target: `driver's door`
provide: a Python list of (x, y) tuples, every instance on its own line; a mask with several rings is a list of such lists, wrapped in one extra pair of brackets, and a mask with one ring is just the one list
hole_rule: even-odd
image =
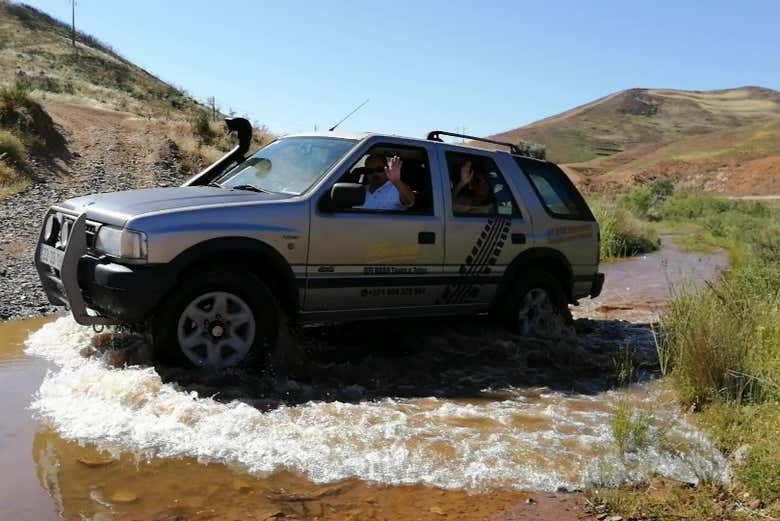
[(399, 155), (404, 163), (400, 176), (415, 192), (415, 205), (404, 211), (350, 209), (323, 211), (315, 198), (312, 205), (306, 291), (304, 312), (326, 314), (351, 310), (367, 310), (383, 308), (427, 308), (434, 305), (445, 285), (442, 275), (444, 248), (444, 229), (440, 174), (435, 153), (430, 146), (384, 138), (357, 151), (344, 170), (326, 183), (318, 197), (326, 197), (334, 183), (348, 179), (369, 154)]

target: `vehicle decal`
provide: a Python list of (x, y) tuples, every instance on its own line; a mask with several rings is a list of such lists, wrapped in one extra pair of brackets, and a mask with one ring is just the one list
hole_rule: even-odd
[(381, 243), (369, 246), (366, 253), (366, 257), (367, 263), (372, 264), (412, 263), (417, 261), (419, 254), (419, 247), (417, 244), (409, 245), (400, 245), (392, 243)]
[(427, 291), (425, 287), (381, 287), (377, 288), (363, 288), (361, 291), (361, 297), (375, 297), (398, 296), (420, 296), (425, 295)]
[(427, 274), (429, 269), (425, 267), (409, 266), (365, 266), (363, 269), (364, 274), (371, 275), (382, 275), (405, 274)]
[(593, 227), (591, 222), (586, 224), (573, 225), (551, 228), (546, 231), (547, 237), (549, 243), (557, 243), (568, 242), (586, 239), (592, 239), (593, 235)]
[[(375, 277), (359, 276), (336, 277), (330, 276), (311, 276), (307, 279), (302, 277), (297, 279), (299, 287), (305, 285), (310, 289), (357, 288), (395, 287), (412, 286), (456, 286), (463, 279), (463, 275), (449, 275), (444, 274), (438, 275), (374, 276)], [(501, 278), (501, 274), (482, 274), (479, 279), (481, 284), (497, 284)]]
[(496, 263), (507, 240), (511, 225), (511, 217), (500, 216), (489, 219), (464, 262), (459, 268), (459, 275), (454, 283), (449, 284), (437, 299), (435, 304), (459, 304), (476, 298), (479, 294), (481, 285), (493, 282), (493, 279), (500, 279), (500, 277), (491, 276), (492, 266)]

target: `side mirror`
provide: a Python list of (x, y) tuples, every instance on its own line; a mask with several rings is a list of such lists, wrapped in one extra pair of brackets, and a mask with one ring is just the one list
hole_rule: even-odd
[(344, 209), (362, 205), (365, 201), (365, 186), (355, 183), (335, 183), (331, 189), (330, 196), (333, 209)]

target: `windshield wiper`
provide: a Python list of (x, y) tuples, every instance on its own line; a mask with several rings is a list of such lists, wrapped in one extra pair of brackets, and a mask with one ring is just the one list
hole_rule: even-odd
[(217, 183), (212, 181), (213, 182), (209, 182), (207, 186), (212, 187), (217, 187), (222, 188), (222, 186), (221, 185)]
[(243, 185), (239, 185), (231, 187), (231, 189), (240, 190), (244, 190), (256, 192), (261, 193), (271, 193), (266, 190), (260, 188), (250, 184), (241, 184)]

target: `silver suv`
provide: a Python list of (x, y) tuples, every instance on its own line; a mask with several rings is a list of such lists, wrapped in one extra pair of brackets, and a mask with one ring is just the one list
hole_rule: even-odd
[[(252, 130), (246, 119), (227, 119), (228, 128), (238, 134), (238, 145), (224, 157), (180, 187), (135, 190), (78, 197), (53, 206), (45, 217), (34, 261), (50, 302), (69, 307), (79, 325), (125, 325), (151, 332), (157, 356), (167, 361), (217, 369), (259, 360), (275, 345), (282, 320), (339, 320), (490, 312), (521, 334), (540, 336), (554, 334), (570, 320), (568, 304), (599, 295), (605, 277), (599, 273), (599, 230), (591, 211), (572, 183), (556, 164), (523, 157), (513, 145), (466, 136), (459, 137), (510, 147), (508, 152), (446, 143), (440, 139), (447, 132), (431, 132), (425, 140), (378, 134), (320, 133), (282, 137), (247, 157)], [(406, 201), (385, 210), (364, 203), (367, 194), (374, 195), (365, 180), (379, 170), (366, 164), (369, 157), (400, 158), (400, 183), (413, 193), (413, 205)]]

